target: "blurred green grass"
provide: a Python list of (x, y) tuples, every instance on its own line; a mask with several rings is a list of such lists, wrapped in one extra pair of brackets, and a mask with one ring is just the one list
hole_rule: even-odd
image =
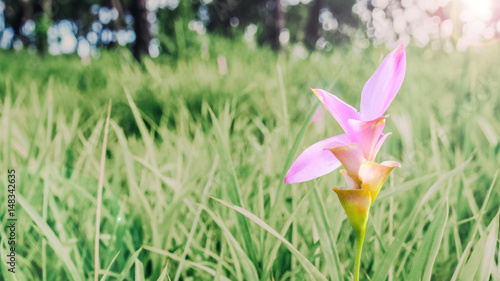
[[(7, 168), (15, 167), (18, 174), (17, 274), (11, 275), (3, 262), (0, 272), (5, 280), (93, 280), (95, 223), (100, 162), (107, 106), (111, 98), (113, 103), (106, 154), (100, 233), (100, 277), (107, 280), (337, 280), (350, 280), (354, 259), (354, 234), (338, 201), (330, 188), (344, 183), (339, 173), (335, 172), (310, 183), (283, 185), (283, 177), (291, 161), (310, 144), (340, 132), (340, 128), (325, 110), (323, 126), (309, 123), (318, 101), (308, 88), (324, 88), (357, 107), (363, 85), (389, 51), (379, 47), (360, 51), (340, 47), (332, 54), (313, 53), (304, 61), (285, 53), (278, 56), (266, 49), (252, 49), (242, 43), (211, 37), (199, 49), (189, 50), (190, 57), (182, 59), (163, 57), (138, 65), (126, 51), (103, 52), (100, 59), (85, 66), (74, 56), (41, 57), (23, 52), (0, 53), (1, 145), (2, 188), (6, 191)], [(399, 160), (403, 166), (390, 176), (372, 209), (362, 260), (362, 278), (368, 280), (500, 280), (498, 217), (500, 194), (495, 176), (500, 166), (500, 68), (500, 56), (495, 45), (461, 53), (444, 53), (412, 48), (407, 49), (408, 69), (403, 87), (388, 111), (387, 131), (393, 132), (384, 145), (377, 160)], [(1, 236), (6, 237), (6, 192), (1, 192)], [(217, 62), (219, 55), (227, 60), (227, 74), (220, 75)], [(1, 238), (2, 261), (7, 253), (6, 239)]]

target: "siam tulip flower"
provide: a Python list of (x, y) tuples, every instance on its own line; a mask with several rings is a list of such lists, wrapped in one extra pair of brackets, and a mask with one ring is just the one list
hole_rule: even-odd
[(287, 184), (307, 181), (328, 174), (342, 165), (346, 168), (340, 171), (347, 182), (347, 187), (333, 188), (337, 195), (347, 215), (350, 222), (356, 231), (356, 239), (358, 246), (358, 250), (355, 268), (355, 280), (359, 280), (359, 271), (361, 252), (370, 208), (387, 177), (394, 167), (400, 167), (400, 163), (393, 161), (387, 161), (380, 163), (373, 162), (385, 139), (392, 133), (382, 134), (386, 118), (390, 116), (384, 114), (399, 90), (404, 79), (406, 67), (406, 58), (404, 46), (400, 44), (397, 49), (387, 55), (379, 67), (365, 85), (362, 92), (360, 108), (359, 112), (354, 108), (335, 96), (321, 89), (312, 90), (326, 108), (333, 116), (346, 133), (317, 142), (304, 151), (291, 166), (285, 178)]

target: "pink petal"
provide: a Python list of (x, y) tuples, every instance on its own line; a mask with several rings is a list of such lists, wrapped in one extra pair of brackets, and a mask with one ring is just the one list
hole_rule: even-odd
[(399, 163), (395, 161), (386, 161), (379, 164), (372, 161), (364, 161), (359, 170), (359, 176), (362, 181), (361, 189), (370, 190), (372, 194), (371, 198), (373, 202), (377, 196), (383, 184), (394, 167), (402, 167)]
[(339, 171), (344, 177), (348, 185), (348, 189), (352, 190), (355, 189), (360, 189), (360, 187), (358, 183), (351, 177), (350, 177), (345, 169), (343, 169)]
[(352, 132), (350, 135), (351, 142), (358, 143), (363, 152), (364, 156), (367, 160), (372, 161), (376, 155), (373, 152), (378, 140), (379, 140), (385, 125), (385, 121), (386, 117), (381, 117), (371, 121), (362, 121), (350, 119), (348, 122)]
[(328, 147), (342, 146), (348, 143), (347, 135), (344, 134), (336, 136), (317, 142), (309, 147), (303, 152), (300, 155), (291, 166), (285, 178), (285, 183), (287, 184), (307, 181), (324, 175), (331, 172), (340, 166), (341, 164), (330, 151), (324, 149)]
[(329, 147), (326, 149), (330, 150), (333, 155), (340, 161), (347, 171), (347, 174), (357, 183), (361, 183), (358, 174), (359, 168), (364, 159), (363, 152), (358, 143), (352, 143), (347, 145), (334, 147)]
[(390, 132), (386, 134), (381, 134), (377, 142), (374, 147), (372, 152), (371, 159), (369, 160), (373, 161), (378, 153), (382, 145), (387, 137), (393, 133)]
[(351, 119), (359, 120), (359, 116), (355, 108), (354, 108), (337, 97), (321, 89), (312, 89), (312, 90), (318, 98), (337, 121), (346, 133), (349, 133), (350, 131), (348, 120)]
[(381, 64), (364, 86), (361, 99), (360, 112), (361, 120), (372, 120), (382, 116), (389, 106), (399, 90), (403, 82), (406, 69), (406, 57), (404, 45), (400, 44), (396, 50), (387, 55)]
[(400, 163), (393, 161), (385, 161), (379, 164), (372, 161), (364, 161), (359, 170), (359, 175), (363, 183), (363, 188), (367, 187), (366, 189), (374, 190), (375, 189), (380, 188), (383, 183), (386, 179), (393, 168), (397, 167), (401, 167)]

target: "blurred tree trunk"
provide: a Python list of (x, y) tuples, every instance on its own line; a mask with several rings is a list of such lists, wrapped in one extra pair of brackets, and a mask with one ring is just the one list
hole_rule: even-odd
[(281, 0), (269, 0), (267, 3), (267, 7), (268, 11), (266, 19), (266, 39), (270, 44), (273, 50), (277, 51), (280, 49), (280, 45), (279, 36), (281, 31), (284, 27), (285, 20), (284, 19), (284, 14), (281, 3)]
[(5, 3), (5, 9), (4, 13), (5, 19), (6, 24), (11, 26), (13, 29), (15, 38), (20, 39), (25, 46), (28, 42), (28, 39), (21, 33), (21, 29), (27, 20), (31, 19), (33, 15), (33, 10), (28, 0), (6, 0)]
[[(359, 18), (352, 12), (352, 8), (356, 1), (357, 0), (349, 0), (335, 1), (329, 0), (331, 1), (327, 1), (328, 7), (331, 11), (334, 16), (338, 21), (340, 23), (348, 24), (349, 26), (356, 27), (359, 23)], [(370, 10), (373, 10), (373, 6), (372, 1), (367, 1), (367, 5)]]
[(119, 0), (104, 0), (103, 2), (103, 6), (107, 7), (110, 9), (114, 9), (117, 11), (118, 15), (117, 19), (113, 21), (110, 23), (110, 27), (115, 31), (123, 29), (124, 23), (123, 11), (123, 7)]
[(115, 26), (117, 30), (122, 29), (125, 22), (124, 20), (123, 13), (123, 7), (120, 1), (118, 0), (107, 0), (110, 1), (110, 6), (115, 9), (116, 9), (118, 13), (118, 17), (115, 21)]
[[(123, 29), (124, 23), (123, 12), (123, 8), (119, 0), (104, 0), (103, 2), (103, 6), (107, 7), (110, 9), (114, 9), (117, 11), (118, 15), (117, 19), (112, 21), (109, 23), (109, 27), (114, 31), (118, 31)], [(116, 46), (116, 42), (111, 41), (107, 46), (108, 49), (113, 48)]]
[(133, 54), (135, 58), (139, 61), (141, 61), (141, 54), (148, 54), (149, 43), (151, 39), (150, 29), (150, 25), (148, 19), (147, 20), (148, 11), (146, 7), (146, 0), (132, 0), (130, 11), (134, 19), (134, 30), (136, 35), (136, 39), (135, 43), (133, 47)]
[(306, 28), (305, 41), (305, 45), (312, 51), (315, 47), (316, 42), (319, 37), (319, 27), (320, 29), (319, 20), (320, 11), (324, 4), (324, 0), (314, 0), (310, 7), (308, 20)]

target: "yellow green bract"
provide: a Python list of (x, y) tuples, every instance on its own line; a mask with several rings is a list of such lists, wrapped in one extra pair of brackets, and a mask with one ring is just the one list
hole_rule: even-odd
[[(341, 204), (345, 211), (351, 224), (352, 224), (356, 231), (364, 231), (368, 220), (369, 212), (371, 205), (376, 198), (383, 184), (394, 167), (398, 167), (399, 163), (392, 161), (385, 162), (381, 164), (376, 163), (372, 161), (366, 161), (361, 164), (359, 170), (358, 177), (361, 181), (361, 188), (357, 189), (344, 189), (336, 187), (332, 189), (337, 195)], [(345, 176), (347, 181), (351, 181), (352, 178), (348, 176), (345, 170), (341, 170), (341, 173)]]

